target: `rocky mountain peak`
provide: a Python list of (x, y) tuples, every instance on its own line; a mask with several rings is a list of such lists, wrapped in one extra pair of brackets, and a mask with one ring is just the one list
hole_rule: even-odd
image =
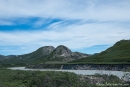
[(58, 46), (53, 52), (52, 52), (50, 57), (48, 57), (52, 60), (57, 59), (55, 60), (62, 61), (69, 61), (82, 58), (87, 57), (89, 56), (86, 54), (81, 53), (77, 52), (73, 52), (67, 47), (63, 45)]
[(33, 63), (38, 62), (41, 61), (39, 62), (51, 61), (56, 62), (54, 61), (58, 62), (57, 61), (63, 62), (67, 62), (72, 60), (79, 59), (85, 57), (89, 56), (88, 55), (81, 53), (76, 52), (72, 52), (69, 48), (63, 45), (60, 45), (56, 48), (55, 48), (52, 46), (46, 46), (42, 47), (31, 53), (22, 55), (14, 55), (4, 56), (0, 55), (0, 61), (5, 61), (6, 63), (9, 62), (7, 63), (12, 63), (12, 61), (18, 63), (19, 61), (19, 63), (23, 62), (30, 63), (35, 62)]
[(46, 54), (47, 55), (51, 53), (55, 48), (52, 46), (45, 46), (41, 48), (40, 49), (42, 53), (42, 54)]
[(54, 54), (53, 58), (62, 57), (71, 57), (72, 52), (71, 51), (69, 48), (63, 45), (58, 46), (54, 51), (53, 54)]
[(61, 54), (66, 53), (72, 54), (70, 53), (72, 53), (70, 49), (67, 47), (63, 45), (61, 45), (57, 47), (56, 50), (57, 51), (61, 53)]

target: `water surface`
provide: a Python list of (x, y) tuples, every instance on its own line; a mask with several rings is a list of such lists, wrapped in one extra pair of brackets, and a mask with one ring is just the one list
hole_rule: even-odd
[[(130, 72), (117, 71), (103, 70), (62, 70), (48, 69), (27, 69), (24, 67), (12, 67), (7, 69), (16, 70), (26, 70), (39, 71), (59, 71), (68, 72), (72, 72), (77, 74), (88, 75), (92, 75), (97, 74), (97, 73), (102, 75), (103, 74), (111, 75), (115, 75), (120, 78), (122, 78), (124, 75), (129, 75), (130, 78)], [(127, 77), (129, 76), (125, 76)], [(124, 79), (126, 79), (125, 77)]]

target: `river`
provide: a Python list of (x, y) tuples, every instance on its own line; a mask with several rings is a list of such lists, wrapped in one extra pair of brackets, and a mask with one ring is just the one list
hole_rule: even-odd
[(125, 74), (125, 78), (122, 79), (127, 80), (130, 78), (130, 72), (116, 71), (102, 70), (62, 70), (48, 69), (27, 69), (24, 67), (12, 67), (7, 69), (16, 70), (26, 70), (39, 71), (59, 71), (68, 72), (72, 72), (77, 74), (88, 75), (93, 75), (97, 73), (100, 74), (114, 75), (115, 75), (121, 79)]

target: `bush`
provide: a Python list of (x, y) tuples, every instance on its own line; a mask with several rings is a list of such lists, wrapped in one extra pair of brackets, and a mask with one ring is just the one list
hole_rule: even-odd
[(17, 71), (9, 70), (0, 70), (0, 84), (4, 85), (2, 86), (5, 87), (85, 87), (82, 85), (85, 85), (85, 82), (81, 82), (79, 79), (79, 76), (73, 73), (67, 72), (63, 72), (47, 71), (42, 72), (40, 71), (23, 71), (15, 70)]

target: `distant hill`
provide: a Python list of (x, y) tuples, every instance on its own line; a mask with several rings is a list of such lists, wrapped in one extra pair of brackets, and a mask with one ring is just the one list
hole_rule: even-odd
[(82, 53), (78, 52), (73, 52), (68, 48), (62, 45), (61, 45), (57, 47), (48, 57), (49, 60), (54, 61), (70, 61), (83, 58), (86, 57), (90, 56), (87, 54)]
[(130, 40), (122, 40), (120, 41), (119, 41), (113, 45), (113, 46), (102, 52), (97, 54), (93, 55), (92, 56), (77, 60), (70, 62), (73, 63), (130, 63)]
[(46, 46), (42, 47), (31, 53), (22, 55), (13, 55), (3, 56), (2, 54), (2, 58), (0, 55), (0, 59), (2, 59), (2, 61), (0, 61), (1, 64), (11, 64), (18, 63), (16, 64), (21, 63), (33, 63), (39, 60), (40, 59), (47, 57), (55, 48), (52, 46)]
[(73, 52), (68, 48), (62, 45), (58, 46), (57, 48), (55, 48), (52, 46), (46, 46), (42, 47), (31, 53), (22, 55), (12, 55), (6, 56), (0, 55), (0, 64), (21, 64), (19, 63), (28, 64), (35, 64), (46, 63), (50, 63), (54, 62), (52, 63), (66, 62), (74, 60), (84, 58), (82, 57), (87, 57), (90, 55), (86, 54), (85, 54), (77, 52)]

